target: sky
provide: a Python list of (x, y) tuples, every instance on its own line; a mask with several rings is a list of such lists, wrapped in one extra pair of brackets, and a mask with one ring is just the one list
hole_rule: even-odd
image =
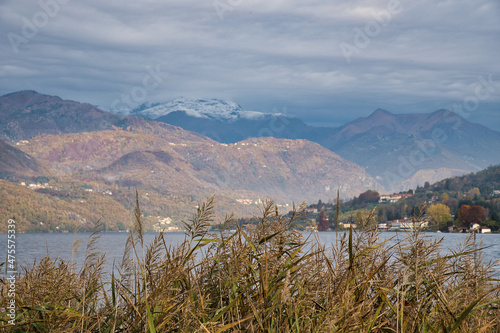
[(247, 110), (288, 113), (312, 125), (338, 126), (381, 108), (394, 113), (428, 113), (444, 108), (451, 109), (473, 122), (478, 122), (500, 131), (500, 2), (496, 0), (380, 0), (329, 1), (325, 0), (143, 0), (84, 0), (0, 0), (0, 95), (27, 89), (99, 106), (104, 109), (138, 105), (145, 101), (159, 102), (181, 97), (230, 99)]

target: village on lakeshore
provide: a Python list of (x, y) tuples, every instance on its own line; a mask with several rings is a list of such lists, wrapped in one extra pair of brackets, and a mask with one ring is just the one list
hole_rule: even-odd
[[(348, 201), (341, 201), (339, 218), (335, 224), (337, 209), (334, 199), (325, 204), (320, 200), (315, 204), (308, 205), (304, 213), (304, 219), (294, 227), (311, 232), (372, 228), (382, 232), (410, 231), (416, 229), (433, 232), (466, 233), (478, 233), (483, 234), (500, 233), (500, 225), (496, 208), (500, 200), (500, 190), (493, 189), (483, 195), (478, 187), (472, 187), (468, 191), (448, 192), (442, 193), (440, 186), (444, 184), (450, 184), (450, 179), (431, 185), (427, 183), (423, 187), (393, 194), (380, 194), (375, 191), (369, 190)], [(149, 230), (156, 232), (184, 232), (183, 224), (168, 216), (158, 215), (150, 217), (154, 220)], [(36, 192), (60, 190), (45, 177), (39, 177), (31, 182), (19, 182), (21, 186)], [(81, 185), (80, 190), (89, 193), (97, 193), (109, 196), (115, 195), (111, 190), (101, 186)], [(235, 199), (236, 204), (260, 207), (264, 204), (265, 200), (254, 198)], [(250, 218), (240, 218), (239, 225), (244, 228), (249, 228), (259, 222), (254, 219)], [(276, 208), (285, 214), (291, 209), (291, 203), (275, 203)], [(423, 205), (425, 212), (420, 219), (414, 218), (417, 212), (416, 208)], [(73, 219), (79, 220), (81, 224), (90, 224), (88, 220), (74, 213)], [(68, 232), (57, 227), (47, 232)], [(461, 177), (454, 177), (452, 181), (461, 183)], [(114, 231), (127, 232), (128, 228), (122, 228)], [(39, 221), (41, 228), (45, 225), (46, 221)], [(145, 192), (143, 196), (148, 197), (149, 193)], [(87, 200), (80, 200), (83, 205)], [(214, 230), (218, 227), (214, 225)]]
[(320, 202), (309, 206), (306, 211), (309, 223), (305, 228), (311, 231), (326, 231), (354, 229), (376, 229), (382, 232), (419, 230), (434, 232), (465, 233), (479, 233), (483, 234), (500, 233), (499, 216), (497, 210), (500, 203), (500, 191), (489, 186), (488, 190), (484, 190), (484, 184), (480, 185), (482, 192), (478, 187), (469, 185), (466, 191), (456, 190), (466, 183), (476, 179), (486, 179), (485, 174), (492, 173), (496, 174), (495, 168), (491, 167), (477, 175), (469, 175), (445, 180), (432, 185), (427, 182), (424, 186), (394, 194), (382, 194), (369, 190), (348, 201), (340, 202), (338, 213), (336, 200), (331, 200), (327, 203)]

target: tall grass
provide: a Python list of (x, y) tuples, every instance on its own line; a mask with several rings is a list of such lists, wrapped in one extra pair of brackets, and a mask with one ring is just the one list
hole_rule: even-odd
[[(294, 206), (291, 215), (282, 215), (271, 200), (263, 205), (259, 225), (242, 229), (229, 214), (216, 233), (210, 233), (209, 228), (214, 219), (212, 198), (203, 204), (186, 224), (186, 240), (176, 247), (166, 244), (163, 233), (159, 233), (150, 245), (144, 244), (140, 209), (137, 203), (134, 227), (129, 235), (122, 262), (109, 274), (103, 270), (105, 257), (94, 248), (98, 233), (91, 234), (84, 264), (81, 270), (63, 260), (46, 257), (26, 268), (18, 278), (16, 298), (17, 311), (16, 326), (10, 326), (4, 309), (0, 314), (0, 324), (3, 331), (18, 332), (500, 332), (500, 291), (498, 281), (494, 279), (493, 263), (483, 261), (481, 247), (470, 235), (450, 253), (443, 255), (441, 241), (427, 238), (416, 229), (391, 246), (379, 239), (376, 231), (368, 229), (358, 232), (339, 233), (336, 242), (328, 246), (321, 244), (314, 233), (307, 238), (293, 227), (302, 217), (306, 205)], [(6, 281), (2, 279), (0, 293), (6, 301)], [(414, 217), (416, 222), (422, 219), (422, 215)]]

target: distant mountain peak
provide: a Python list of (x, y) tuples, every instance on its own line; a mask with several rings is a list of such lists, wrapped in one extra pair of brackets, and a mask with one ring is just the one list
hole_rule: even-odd
[(95, 107), (90, 104), (61, 99), (60, 97), (41, 94), (31, 90), (14, 93), (0, 97), (0, 138), (10, 142), (16, 142), (20, 140), (28, 140), (39, 135), (88, 132), (123, 129), (128, 131), (149, 132), (153, 131), (172, 138), (183, 138), (187, 140), (204, 141), (209, 139), (198, 134), (194, 134), (168, 125), (137, 117), (126, 117), (106, 112)]
[(367, 117), (359, 118), (343, 126), (339, 133), (338, 132), (339, 137), (343, 137), (346, 139), (350, 138), (355, 135), (369, 131), (374, 128), (382, 127), (383, 128), (387, 128), (391, 130), (397, 130), (397, 123), (396, 116), (388, 111), (381, 109), (376, 109), (372, 114)]
[(111, 109), (110, 112), (128, 115), (134, 115), (152, 119), (157, 119), (175, 112), (182, 112), (191, 117), (222, 121), (223, 122), (231, 122), (241, 118), (250, 119), (257, 119), (271, 115), (278, 116), (282, 114), (270, 114), (254, 111), (246, 111), (238, 104), (232, 101), (214, 98), (199, 98), (195, 99), (180, 97), (173, 100), (162, 103), (145, 103), (133, 109)]
[(21, 90), (23, 91), (19, 91), (6, 94), (0, 97), (12, 97), (26, 95), (39, 95), (39, 93), (37, 91), (33, 90)]
[(394, 116), (394, 114), (386, 110), (378, 108), (378, 109), (375, 110), (368, 118), (384, 116)]
[(458, 117), (459, 118), (463, 119), (461, 120), (465, 120), (465, 119), (453, 111), (446, 109), (442, 108), (444, 109), (440, 109), (433, 112), (428, 115), (428, 118), (440, 118), (446, 121), (449, 119)]

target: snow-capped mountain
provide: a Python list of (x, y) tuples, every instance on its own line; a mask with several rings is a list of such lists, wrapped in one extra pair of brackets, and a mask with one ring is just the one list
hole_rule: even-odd
[(133, 109), (122, 108), (109, 110), (110, 112), (125, 115), (137, 116), (150, 119), (180, 127), (186, 130), (196, 132), (223, 143), (233, 143), (249, 138), (267, 137), (286, 138), (315, 137), (325, 130), (311, 127), (307, 125), (299, 119), (279, 112), (269, 113), (245, 110), (235, 102), (215, 98), (203, 99), (190, 99), (181, 97), (173, 100), (161, 103), (145, 103)]
[(229, 122), (233, 122), (239, 119), (257, 120), (265, 117), (276, 116), (281, 116), (281, 114), (272, 114), (253, 111), (247, 111), (235, 102), (212, 98), (210, 99), (196, 99), (179, 98), (163, 103), (145, 103), (136, 108), (130, 110), (120, 109), (109, 110), (110, 112), (129, 115), (134, 115), (152, 119), (157, 119), (168, 115), (175, 112), (182, 113), (190, 117), (199, 118)]

